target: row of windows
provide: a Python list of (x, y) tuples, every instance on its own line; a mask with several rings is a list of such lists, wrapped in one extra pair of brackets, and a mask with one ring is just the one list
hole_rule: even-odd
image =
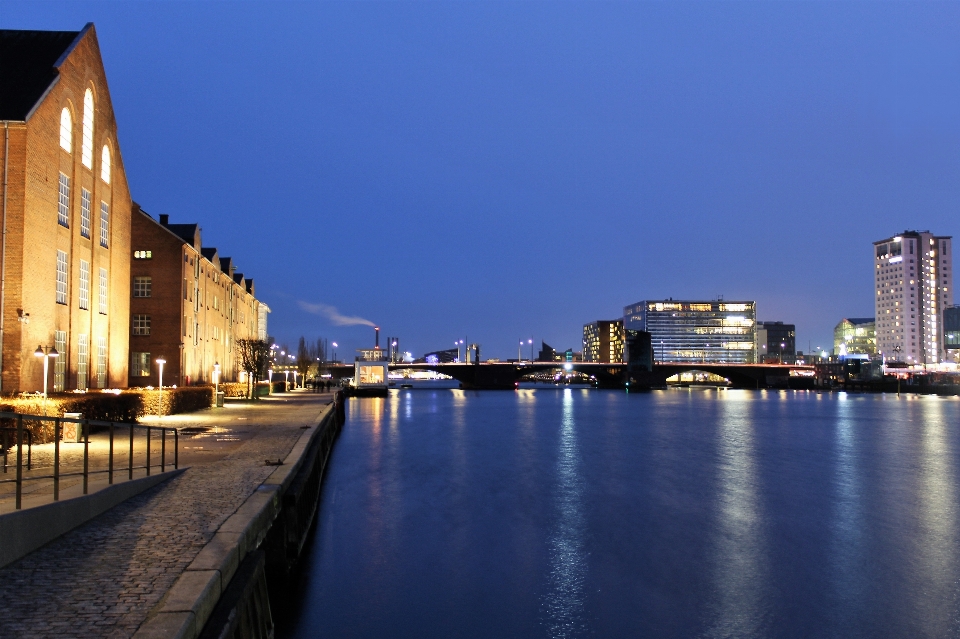
[[(66, 305), (67, 301), (67, 279), (68, 257), (66, 252), (57, 250), (56, 303)], [(90, 298), (90, 283), (91, 271), (89, 262), (81, 259), (79, 266), (79, 307), (84, 310), (89, 310)], [(98, 283), (98, 310), (100, 314), (107, 314), (108, 304), (108, 273), (106, 268), (100, 268)]]
[[(89, 169), (93, 169), (93, 147), (94, 107), (92, 90), (86, 89), (84, 96), (81, 147), (81, 162)], [(73, 125), (72, 116), (69, 108), (62, 108), (60, 123), (60, 146), (68, 153), (72, 153)], [(111, 154), (108, 146), (104, 144), (101, 154), (101, 179), (109, 185), (111, 178)]]
[[(69, 229), (70, 178), (64, 174), (59, 173), (58, 224)], [(91, 235), (91, 193), (85, 188), (81, 188), (80, 225), (81, 236), (89, 239)], [(101, 246), (109, 249), (109, 221), (110, 211), (108, 202), (100, 201), (100, 217), (99, 240)]]

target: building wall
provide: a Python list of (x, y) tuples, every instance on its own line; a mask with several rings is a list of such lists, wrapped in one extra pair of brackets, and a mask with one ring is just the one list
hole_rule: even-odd
[[(220, 381), (235, 381), (238, 377), (236, 339), (257, 339), (259, 308), (250, 285), (241, 275), (222, 271), (218, 253), (212, 260), (203, 256), (199, 227), (189, 242), (137, 207), (133, 217), (133, 263), (131, 277), (151, 277), (151, 297), (131, 297), (130, 351), (134, 358), (140, 353), (149, 353), (149, 375), (141, 376), (131, 369), (130, 386), (157, 385), (159, 372), (156, 358), (165, 358), (164, 383), (182, 385), (213, 381), (214, 366), (219, 363)], [(150, 321), (150, 335), (133, 335), (137, 316), (148, 316)], [(148, 252), (150, 259), (137, 259)]]
[(650, 332), (654, 356), (657, 361), (674, 362), (700, 362), (751, 363), (755, 362), (756, 324), (756, 303), (752, 301), (717, 301), (667, 300), (646, 300), (624, 307), (624, 324), (626, 329)]
[[(0, 389), (4, 394), (42, 389), (42, 360), (33, 355), (38, 345), (53, 347), (57, 330), (66, 334), (65, 346), (58, 360), (64, 368), (63, 387), (123, 387), (127, 378), (127, 319), (129, 308), (129, 243), (130, 197), (117, 138), (116, 124), (95, 33), (90, 26), (60, 66), (60, 77), (24, 124), (8, 124), (11, 151), (8, 158), (7, 227), (3, 313), (3, 367)], [(94, 96), (93, 154), (92, 169), (81, 162), (83, 101), (86, 89), (90, 88)], [(57, 250), (67, 252), (67, 304), (56, 303)], [(69, 228), (58, 224), (59, 174), (69, 177)], [(90, 308), (79, 309), (80, 259), (90, 264)], [(89, 240), (80, 235), (81, 189), (91, 193), (91, 231)], [(63, 107), (72, 113), (72, 152), (60, 148), (60, 117)], [(100, 202), (109, 205), (108, 248), (100, 247)], [(87, 382), (77, 378), (80, 335), (87, 339)], [(97, 343), (102, 337), (106, 346), (106, 372), (103, 380), (97, 378)], [(107, 302), (104, 314), (99, 307), (99, 268), (107, 270)], [(102, 147), (110, 148), (110, 183), (101, 180)], [(48, 382), (53, 389), (56, 371), (53, 365)]]
[(623, 362), (624, 342), (624, 333), (623, 322), (619, 320), (612, 320), (606, 321), (600, 320), (583, 326), (583, 360), (590, 362)]
[[(838, 356), (841, 352), (841, 345), (843, 345), (843, 351), (849, 354), (864, 354), (872, 356), (877, 353), (876, 325), (874, 321), (852, 321), (848, 319), (843, 319), (834, 329), (834, 345), (833, 354)], [(896, 359), (891, 352), (889, 360)]]
[(926, 231), (905, 231), (903, 234), (874, 242), (876, 331), (877, 335), (877, 349), (887, 358), (896, 358), (913, 365), (939, 364), (945, 357), (943, 342), (943, 310), (952, 304), (952, 249), (950, 236), (938, 236)]
[(757, 322), (756, 345), (757, 361), (760, 362), (792, 364), (796, 363), (795, 330), (795, 325), (781, 322)]

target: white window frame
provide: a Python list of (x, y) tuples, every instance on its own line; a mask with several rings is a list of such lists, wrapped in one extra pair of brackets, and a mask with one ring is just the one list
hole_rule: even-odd
[(55, 330), (54, 345), (60, 355), (54, 360), (54, 377), (53, 388), (54, 392), (62, 392), (65, 388), (65, 380), (67, 353), (66, 331)]
[(77, 389), (85, 391), (88, 387), (88, 347), (87, 334), (78, 334), (78, 350), (77, 373)]
[(70, 178), (62, 172), (59, 175), (58, 221), (61, 226), (69, 228), (69, 211), (70, 189)]
[(149, 336), (151, 333), (151, 316), (147, 314), (132, 314), (132, 334), (136, 336)]
[(108, 311), (108, 273), (106, 268), (99, 268), (99, 303), (98, 305), (100, 314), (106, 315)]
[(90, 262), (81, 259), (79, 266), (79, 308), (83, 310), (89, 310), (90, 294)]
[(105, 337), (97, 337), (97, 354), (96, 377), (96, 387), (101, 389), (106, 387), (107, 369), (107, 342)]
[(101, 178), (104, 183), (110, 184), (111, 174), (111, 154), (108, 146), (104, 145), (102, 149), (101, 158)]
[(109, 219), (110, 215), (109, 210), (109, 204), (104, 201), (101, 201), (100, 220), (100, 246), (104, 248), (109, 248)]
[(152, 296), (152, 277), (148, 276), (135, 276), (133, 284), (133, 298), (148, 298)]
[(82, 187), (81, 190), (81, 207), (80, 230), (81, 236), (89, 239), (91, 231), (91, 192)]
[(130, 375), (133, 377), (149, 377), (150, 373), (150, 359), (151, 353), (147, 352), (131, 352), (131, 358)]
[(92, 90), (88, 88), (85, 92), (82, 125), (82, 134), (81, 157), (83, 165), (89, 169), (92, 169), (92, 156), (94, 125), (94, 103)]
[(68, 257), (66, 252), (57, 250), (56, 303), (61, 304), (67, 304), (67, 271)]
[(61, 112), (60, 127), (60, 147), (68, 153), (72, 153), (72, 115), (68, 107), (64, 107)]

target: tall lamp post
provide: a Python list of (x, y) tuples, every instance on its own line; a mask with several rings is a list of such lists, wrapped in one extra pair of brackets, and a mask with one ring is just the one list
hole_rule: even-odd
[(38, 349), (34, 353), (36, 357), (43, 358), (43, 390), (44, 410), (47, 397), (47, 385), (48, 373), (49, 359), (58, 357), (59, 354), (55, 347), (43, 347), (38, 345)]
[(333, 363), (336, 364), (336, 349), (339, 345), (335, 342), (332, 342), (333, 348), (334, 348), (333, 353)]
[(528, 340), (528, 344), (530, 345), (530, 353), (531, 351), (530, 360), (532, 363), (533, 359), (533, 340), (532, 338)]
[(215, 362), (214, 367), (215, 392), (215, 405), (219, 397), (219, 382), (220, 366), (218, 362)]
[(163, 381), (162, 383), (163, 375), (163, 367), (166, 362), (166, 360), (162, 358), (155, 359), (159, 367), (159, 389), (158, 412), (158, 417), (162, 416), (162, 401)]
[(783, 351), (785, 347), (785, 342), (781, 342), (779, 355), (780, 357), (780, 363), (782, 366), (783, 362)]
[(522, 362), (522, 358), (521, 351), (523, 343), (524, 343), (522, 339), (519, 340), (518, 351), (518, 363)]
[[(898, 363), (900, 360), (900, 356), (901, 346), (899, 345), (894, 346), (894, 351), (896, 352), (896, 356)], [(901, 378), (900, 373), (898, 368), (897, 377), (898, 384), (897, 389), (897, 395), (899, 399), (900, 393), (900, 383)]]

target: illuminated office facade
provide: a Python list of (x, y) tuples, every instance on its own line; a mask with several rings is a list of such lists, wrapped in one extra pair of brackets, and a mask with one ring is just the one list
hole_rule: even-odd
[(613, 363), (623, 363), (624, 331), (623, 321), (617, 320), (601, 320), (584, 325), (583, 330), (583, 361), (590, 362)]
[[(838, 323), (834, 330), (834, 345), (833, 354), (837, 356), (843, 355), (856, 354), (876, 355), (877, 351), (876, 326), (875, 318), (845, 318)], [(890, 359), (896, 359), (891, 355)]]
[(624, 307), (624, 329), (629, 330), (639, 330), (650, 332), (655, 361), (675, 362), (736, 363), (742, 364), (755, 363), (756, 317), (756, 303), (752, 301), (682, 301), (671, 300), (646, 300)]
[(875, 274), (875, 299), (877, 348), (887, 360), (896, 359), (911, 365), (937, 365), (945, 360), (943, 332), (944, 309), (952, 304), (952, 250), (950, 236), (938, 236), (926, 231), (905, 231), (903, 234), (874, 242)]

